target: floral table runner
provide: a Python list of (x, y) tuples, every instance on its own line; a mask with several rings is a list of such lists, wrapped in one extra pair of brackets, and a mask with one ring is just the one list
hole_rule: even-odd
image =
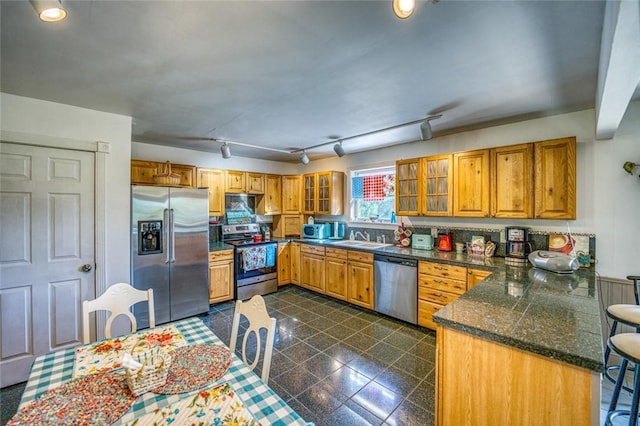
[(245, 426), (258, 426), (259, 424), (253, 417), (228, 383), (216, 387), (198, 392), (195, 396), (182, 399), (175, 403), (158, 409), (126, 424), (128, 426), (135, 426), (169, 424), (183, 425), (202, 424), (220, 426), (224, 425)]
[(43, 425), (47, 424), (64, 425), (108, 425), (114, 422), (130, 409), (137, 398), (130, 391), (122, 375), (111, 372), (87, 376), (67, 382), (56, 388), (45, 393), (20, 409), (8, 424), (12, 426), (25, 425)]
[[(179, 347), (188, 345), (183, 336), (174, 325), (168, 325), (153, 328), (147, 331), (114, 338), (98, 342), (92, 345), (82, 347), (77, 349), (75, 355), (73, 378), (78, 378), (84, 376), (101, 372), (106, 372), (121, 368), (121, 362), (123, 355), (131, 350), (139, 341), (144, 340), (153, 345), (160, 345), (168, 352)], [(137, 349), (141, 352), (146, 349), (144, 346)]]

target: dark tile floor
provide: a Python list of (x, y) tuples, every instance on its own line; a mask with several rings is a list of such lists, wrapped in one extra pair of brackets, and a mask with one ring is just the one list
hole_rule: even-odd
[[(318, 425), (357, 425), (361, 424), (386, 425), (433, 425), (435, 364), (435, 334), (428, 330), (412, 326), (294, 286), (287, 286), (275, 294), (264, 296), (270, 315), (278, 321), (269, 385), (305, 419)], [(215, 306), (206, 320), (209, 326), (225, 343), (229, 342), (233, 310), (233, 302)]]
[[(293, 286), (286, 286), (276, 293), (265, 296), (269, 312), (278, 322), (269, 385), (305, 419), (318, 425), (433, 425), (434, 400), (435, 334), (428, 330), (417, 327)], [(234, 302), (215, 305), (203, 320), (225, 343), (229, 345)], [(25, 383), (0, 389), (0, 424), (4, 424), (15, 414)], [(602, 419), (606, 411), (612, 388), (605, 379), (602, 388)], [(623, 405), (628, 404), (629, 396), (623, 392), (621, 399)], [(624, 424), (625, 418), (619, 418), (615, 425)]]

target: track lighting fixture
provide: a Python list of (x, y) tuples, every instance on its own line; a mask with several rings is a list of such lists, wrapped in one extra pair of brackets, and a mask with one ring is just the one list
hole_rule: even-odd
[(401, 19), (405, 19), (412, 15), (415, 10), (416, 6), (416, 0), (392, 0), (392, 8), (394, 13), (397, 17)]
[(67, 13), (59, 0), (30, 0), (31, 5), (35, 9), (38, 14), (40, 19), (44, 22), (54, 23), (55, 22), (59, 22), (65, 19)]
[(231, 152), (230, 147), (226, 142), (220, 147), (222, 156), (224, 159), (228, 159), (231, 158)]
[(300, 158), (301, 163), (305, 165), (309, 163), (309, 159), (305, 152), (303, 150), (299, 158)]
[(338, 157), (343, 157), (345, 154), (344, 148), (342, 146), (342, 141), (339, 141), (339, 142), (335, 144), (333, 148)]
[(421, 123), (420, 128), (421, 136), (422, 140), (429, 140), (433, 138), (432, 130), (430, 122), (431, 120), (441, 118), (442, 116), (441, 114), (433, 116), (429, 117), (428, 117)]

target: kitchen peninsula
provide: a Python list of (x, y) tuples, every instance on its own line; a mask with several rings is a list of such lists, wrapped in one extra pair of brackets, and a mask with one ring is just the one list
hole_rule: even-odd
[(525, 425), (556, 424), (599, 425), (600, 383), (603, 355), (598, 294), (594, 272), (590, 270), (580, 270), (568, 275), (559, 275), (531, 268), (505, 266), (434, 315), (437, 335), (436, 425), (462, 425), (485, 424), (498, 425), (521, 424)]

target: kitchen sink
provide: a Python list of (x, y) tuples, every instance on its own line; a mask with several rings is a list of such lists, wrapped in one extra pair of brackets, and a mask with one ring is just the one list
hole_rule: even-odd
[(333, 245), (352, 247), (374, 249), (389, 246), (393, 245), (392, 244), (372, 242), (367, 241), (345, 240), (330, 243)]

